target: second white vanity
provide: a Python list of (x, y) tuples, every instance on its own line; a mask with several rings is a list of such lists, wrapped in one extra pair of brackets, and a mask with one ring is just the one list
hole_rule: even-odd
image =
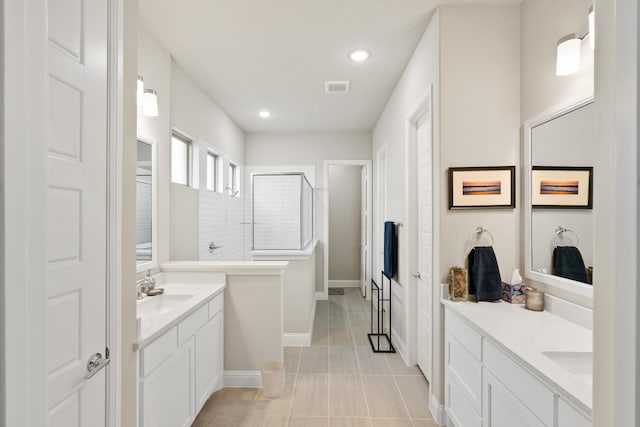
[(534, 312), (526, 310), (523, 305), (505, 303), (488, 303), (452, 302), (445, 298), (442, 302), (445, 307), (445, 405), (450, 427), (511, 427), (515, 426), (548, 427), (591, 427), (592, 381), (592, 331), (549, 312)]
[[(197, 414), (213, 392), (222, 388), (223, 380), (224, 336), (224, 297), (225, 279), (223, 273), (207, 283), (156, 283), (156, 287), (165, 288), (163, 295), (145, 297), (138, 302), (139, 360), (139, 427), (170, 427), (191, 425)], [(155, 280), (162, 282), (162, 274)]]

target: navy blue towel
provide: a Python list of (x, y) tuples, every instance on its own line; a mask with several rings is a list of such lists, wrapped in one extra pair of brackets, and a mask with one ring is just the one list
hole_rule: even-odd
[(553, 274), (565, 278), (578, 281), (585, 283), (589, 283), (588, 277), (583, 259), (580, 252), (576, 246), (557, 246), (553, 252)]
[(391, 221), (384, 222), (384, 272), (385, 276), (390, 279), (395, 276), (397, 269), (397, 239), (395, 223)]
[(484, 247), (476, 247), (472, 249), (468, 256), (469, 286), (469, 293), (476, 295), (477, 301), (493, 301), (501, 299), (502, 295), (502, 291), (501, 278), (495, 254), (491, 245)]

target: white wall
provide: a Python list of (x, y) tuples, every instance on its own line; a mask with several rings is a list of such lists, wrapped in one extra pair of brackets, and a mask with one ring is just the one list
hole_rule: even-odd
[(324, 240), (323, 242), (324, 227), (324, 160), (370, 160), (372, 155), (371, 144), (371, 134), (367, 132), (355, 132), (353, 133), (250, 133), (246, 135), (246, 158), (245, 163), (249, 166), (278, 165), (313, 165), (316, 171), (315, 184), (315, 234), (318, 240), (316, 278), (316, 291), (322, 291), (324, 280)]
[[(205, 254), (204, 259), (243, 259), (244, 249), (244, 231), (239, 223), (243, 210), (243, 197), (231, 199), (227, 195), (215, 194), (206, 190), (206, 153), (209, 148), (220, 154), (223, 160), (223, 190), (228, 184), (227, 168), (230, 160), (242, 168), (244, 160), (244, 133), (231, 119), (189, 76), (178, 64), (173, 61), (170, 54), (139, 24), (138, 72), (144, 79), (146, 88), (156, 89), (158, 93), (159, 117), (146, 117), (138, 109), (138, 137), (157, 143), (157, 239), (159, 264), (172, 260), (194, 260)], [(192, 138), (198, 166), (198, 188), (191, 188), (171, 183), (171, 134), (173, 128)], [(213, 257), (209, 256), (207, 248), (210, 240), (223, 247)]]
[(329, 280), (360, 280), (360, 270), (361, 214), (361, 176), (362, 166), (329, 165), (329, 258), (328, 263)]
[(570, 76), (556, 76), (556, 48), (558, 39), (570, 33), (585, 34), (588, 30), (588, 8), (593, 4), (593, 0), (523, 0), (521, 6), (521, 112), (523, 121), (541, 113), (556, 105), (575, 99), (585, 98), (593, 94), (594, 74), (594, 55), (586, 40), (582, 45), (582, 65), (580, 71)]
[[(244, 199), (247, 193), (241, 188), (240, 197), (232, 198), (227, 194), (215, 193), (206, 189), (206, 152), (210, 149), (222, 158), (222, 190), (229, 186), (228, 169), (230, 160), (240, 168), (238, 175), (241, 182), (244, 159), (244, 133), (230, 117), (198, 85), (176, 62), (171, 61), (171, 126), (194, 140), (194, 150), (197, 154), (198, 173), (198, 189), (190, 189), (196, 193), (187, 206), (179, 204), (171, 210), (182, 217), (175, 221), (187, 221), (194, 217), (189, 212), (198, 211), (197, 232), (183, 237), (182, 243), (192, 254), (195, 249), (195, 259), (208, 260), (242, 260), (244, 255), (244, 228), (241, 223)], [(208, 248), (211, 241), (221, 248), (210, 254)], [(179, 203), (177, 199), (171, 203)]]
[[(404, 191), (393, 190), (405, 188), (405, 132), (406, 118), (429, 86), (433, 84), (434, 144), (439, 146), (440, 153), (437, 177), (440, 195), (440, 264), (434, 267), (435, 282), (443, 280), (449, 267), (464, 262), (464, 244), (479, 224), (491, 231), (495, 238), (494, 246), (502, 275), (507, 277), (513, 268), (519, 266), (520, 240), (520, 209), (494, 210), (447, 211), (447, 167), (464, 166), (519, 165), (520, 143), (520, 107), (519, 50), (520, 18), (518, 6), (459, 7), (442, 7), (434, 16), (378, 122), (373, 131), (374, 153), (386, 146), (388, 174), (387, 187), (387, 219), (397, 221), (406, 220)], [(402, 251), (407, 234), (416, 231), (401, 227), (399, 234), (400, 260), (397, 294), (399, 309), (394, 311), (394, 330), (399, 341), (406, 340), (405, 316), (409, 301), (401, 299), (409, 294), (409, 277)], [(444, 403), (442, 328), (443, 318), (439, 304), (434, 304), (434, 374), (430, 390), (439, 402)], [(374, 238), (374, 254), (379, 250), (380, 242)], [(383, 219), (374, 217), (374, 224), (382, 224)]]
[(137, 115), (137, 137), (157, 145), (157, 163), (154, 167), (154, 171), (157, 175), (156, 201), (157, 205), (156, 215), (157, 239), (153, 243), (156, 247), (158, 264), (169, 261), (171, 244), (170, 237), (170, 193), (169, 186), (170, 182), (171, 130), (170, 112), (171, 108), (171, 92), (170, 67), (171, 61), (169, 53), (159, 45), (145, 29), (138, 23), (138, 75), (143, 76), (146, 89), (155, 89), (158, 94), (158, 105), (159, 115), (155, 117), (147, 117), (142, 114), (142, 108), (138, 106)]
[[(381, 218), (378, 216), (385, 213), (378, 209), (379, 200), (374, 197), (373, 222), (373, 241), (374, 271), (373, 278), (377, 280), (382, 269), (377, 255), (382, 251), (382, 235), (379, 231), (387, 220), (406, 222), (407, 214), (405, 210), (406, 199), (405, 190), (405, 172), (407, 167), (405, 155), (405, 126), (407, 116), (429, 88), (433, 87), (434, 125), (434, 141), (438, 141), (439, 127), (439, 83), (440, 64), (439, 60), (440, 26), (440, 12), (436, 11), (384, 109), (373, 130), (373, 152), (377, 153), (384, 147), (386, 154), (386, 183), (379, 183), (379, 179), (374, 179), (374, 195), (378, 194), (378, 184), (384, 184), (386, 188), (386, 216)], [(394, 295), (393, 325), (393, 340), (407, 361), (411, 359), (406, 353), (406, 320), (408, 293), (407, 259), (404, 246), (408, 233), (416, 231), (401, 226), (398, 230), (399, 258), (398, 280), (393, 287)], [(374, 175), (378, 173), (374, 168)]]

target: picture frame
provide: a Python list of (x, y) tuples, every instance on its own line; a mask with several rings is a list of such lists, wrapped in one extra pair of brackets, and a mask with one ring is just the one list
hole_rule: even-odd
[(510, 208), (515, 208), (515, 166), (491, 166), (487, 167), (450, 167), (448, 171), (449, 179), (449, 209)]
[(593, 167), (571, 166), (532, 166), (531, 175), (531, 202), (532, 208), (565, 209), (593, 209)]

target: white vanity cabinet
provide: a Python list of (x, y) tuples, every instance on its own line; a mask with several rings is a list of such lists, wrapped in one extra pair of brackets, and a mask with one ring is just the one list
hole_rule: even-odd
[(584, 427), (591, 426), (591, 421), (579, 410), (517, 359), (508, 354), (478, 329), (474, 328), (450, 307), (445, 307), (445, 404), (449, 426), (464, 427)]
[(223, 368), (223, 294), (219, 294), (210, 300), (189, 311), (165, 332), (141, 348), (140, 355), (139, 377), (140, 427), (186, 427), (191, 425), (211, 394), (222, 388)]

